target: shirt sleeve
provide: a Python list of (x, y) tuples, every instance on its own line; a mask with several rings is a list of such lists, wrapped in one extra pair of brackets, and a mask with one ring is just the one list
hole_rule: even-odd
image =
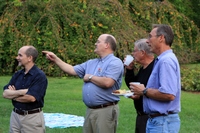
[(47, 82), (48, 82), (46, 77), (45, 75), (40, 73), (40, 74), (37, 75), (32, 82), (30, 88), (29, 86), (27, 94), (31, 95), (35, 97), (37, 101), (39, 101), (44, 97), (47, 87)]
[(132, 70), (126, 69), (125, 78), (125, 82), (127, 87), (129, 88), (130, 84), (129, 86), (129, 83), (134, 81), (135, 79), (134, 80), (135, 77), (134, 70)]
[(160, 82), (159, 83), (161, 84), (159, 90), (164, 93), (171, 94), (173, 94), (175, 96), (178, 90), (177, 87), (179, 76), (178, 78), (177, 72), (178, 74), (177, 70), (176, 65), (173, 61), (174, 60), (169, 59), (164, 61), (163, 61), (161, 65), (160, 66), (159, 78)]
[(21, 71), (19, 71), (15, 73), (10, 80), (8, 84), (3, 87), (3, 90), (9, 89), (8, 88), (9, 85), (13, 85), (15, 80), (16, 80), (18, 76)]
[(110, 62), (107, 67), (105, 71), (104, 72), (103, 76), (111, 78), (115, 80), (116, 82), (118, 80), (121, 75), (122, 75), (124, 71), (124, 67), (122, 61), (119, 59), (115, 59), (111, 61)]

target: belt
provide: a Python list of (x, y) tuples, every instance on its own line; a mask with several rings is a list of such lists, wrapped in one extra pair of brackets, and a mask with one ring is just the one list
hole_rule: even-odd
[(21, 115), (26, 115), (31, 114), (38, 113), (43, 110), (41, 109), (43, 108), (39, 108), (31, 110), (26, 111), (24, 110), (20, 110), (16, 108), (14, 108), (13, 111), (18, 114)]
[(168, 111), (170, 112), (166, 112), (169, 114), (163, 114), (157, 113), (147, 115), (151, 118), (162, 116), (166, 116), (170, 114), (176, 114), (176, 112)]
[(143, 113), (145, 112), (137, 111), (137, 115), (141, 116), (146, 115), (148, 114)]
[(110, 106), (115, 105), (119, 102), (117, 101), (113, 102), (112, 102), (100, 105), (96, 106), (91, 106), (93, 107), (88, 106), (88, 108), (95, 109), (104, 108)]

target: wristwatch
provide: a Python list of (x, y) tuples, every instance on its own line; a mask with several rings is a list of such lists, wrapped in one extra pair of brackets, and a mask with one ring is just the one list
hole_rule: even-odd
[(147, 98), (148, 97), (147, 94), (147, 89), (146, 87), (143, 91), (143, 96), (144, 94)]
[(88, 79), (90, 81), (94, 75), (90, 75)]

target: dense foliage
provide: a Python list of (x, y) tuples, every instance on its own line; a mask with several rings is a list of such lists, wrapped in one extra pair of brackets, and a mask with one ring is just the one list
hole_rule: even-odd
[(24, 45), (33, 45), (41, 52), (36, 64), (49, 76), (64, 76), (63, 72), (56, 67), (42, 56), (41, 50), (48, 50), (54, 52), (63, 60), (73, 65), (80, 63), (96, 56), (93, 52), (95, 43), (99, 35), (103, 33), (109, 33), (114, 35), (118, 41), (118, 48), (115, 54), (120, 58), (123, 59), (125, 54), (130, 53), (132, 50), (134, 41), (138, 39), (147, 37), (153, 23), (162, 23), (171, 25), (175, 34), (175, 40), (172, 47), (179, 58), (180, 63), (198, 62), (200, 58), (199, 54), (200, 50), (200, 37), (199, 29), (196, 24), (182, 13), (180, 13), (180, 9), (176, 7), (166, 0), (162, 1), (156, 0), (102, 0), (98, 1), (92, 0), (78, 0), (74, 1), (66, 0), (5, 0), (0, 2), (0, 68), (0, 75), (4, 75), (13, 73), (17, 69), (15, 59), (19, 48)]
[(182, 77), (181, 75), (182, 79), (181, 77), (182, 86), (182, 90), (200, 92), (200, 69), (199, 65), (195, 64), (190, 65), (192, 64), (188, 65), (182, 65), (181, 69), (181, 73)]
[(184, 3), (183, 0), (169, 0), (180, 13), (182, 13), (188, 17), (195, 22), (195, 23), (200, 29), (200, 18), (199, 20), (200, 12), (200, 0), (184, 0)]

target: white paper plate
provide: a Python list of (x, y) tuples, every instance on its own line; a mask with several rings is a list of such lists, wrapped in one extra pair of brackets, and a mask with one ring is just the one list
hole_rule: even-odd
[(127, 92), (122, 94), (116, 93), (112, 93), (113, 95), (122, 96), (129, 97), (133, 95), (134, 93), (129, 90), (127, 91), (125, 91)]

